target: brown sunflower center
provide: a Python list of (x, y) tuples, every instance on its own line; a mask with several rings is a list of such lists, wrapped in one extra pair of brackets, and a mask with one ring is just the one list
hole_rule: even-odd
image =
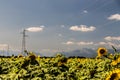
[(100, 51), (101, 54), (104, 54), (105, 52), (104, 48), (103, 50), (102, 48)]
[(117, 76), (117, 73), (113, 73), (111, 76), (110, 80), (114, 80)]

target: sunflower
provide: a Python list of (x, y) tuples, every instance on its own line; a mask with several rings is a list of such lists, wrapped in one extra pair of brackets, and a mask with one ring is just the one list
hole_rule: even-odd
[(115, 60), (113, 60), (111, 63), (111, 65), (115, 66), (119, 63)]
[(105, 56), (107, 54), (107, 50), (108, 49), (104, 48), (100, 47), (102, 48), (98, 48), (97, 53), (98, 53), (98, 57)]
[(19, 53), (18, 58), (22, 58), (23, 56), (24, 55), (20, 54)]
[(106, 79), (107, 80), (120, 80), (120, 69), (116, 69), (112, 71), (111, 71)]
[(114, 55), (112, 53), (108, 55), (109, 60), (110, 59), (113, 59), (114, 57)]
[(36, 59), (36, 55), (35, 54), (31, 54), (27, 57), (31, 60), (35, 60)]
[(117, 62), (120, 63), (120, 56), (117, 58)]

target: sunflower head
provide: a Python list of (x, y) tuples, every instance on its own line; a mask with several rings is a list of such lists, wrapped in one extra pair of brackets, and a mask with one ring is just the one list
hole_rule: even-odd
[(113, 60), (111, 63), (111, 65), (115, 66), (119, 63), (115, 60)]
[(19, 53), (18, 58), (22, 58), (23, 56), (24, 55), (20, 54)]
[(114, 55), (112, 53), (108, 55), (109, 60), (110, 59), (113, 59), (114, 57)]
[(99, 57), (104, 56), (107, 54), (107, 49), (105, 48), (98, 48), (97, 52)]
[(107, 80), (120, 80), (120, 69), (116, 69), (112, 71), (111, 71), (106, 79)]
[(29, 52), (29, 54), (28, 58), (31, 60), (35, 60), (36, 59), (36, 55), (32, 52)]

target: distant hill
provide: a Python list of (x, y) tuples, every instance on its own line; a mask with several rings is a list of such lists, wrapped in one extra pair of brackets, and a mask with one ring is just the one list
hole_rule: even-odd
[[(35, 52), (36, 55), (40, 55), (42, 58), (44, 56), (49, 57), (53, 57), (58, 53), (60, 53), (66, 56), (67, 57), (74, 56), (79, 57), (77, 56), (82, 57), (96, 57), (97, 55), (97, 54), (96, 50), (85, 48), (81, 49), (79, 49), (71, 51), (65, 52), (49, 53), (43, 53)], [(14, 51), (8, 51), (10, 52), (4, 51), (0, 51), (0, 55), (3, 56), (3, 55), (6, 56), (12, 56), (12, 55), (16, 56), (20, 54), (22, 52)], [(108, 53), (114, 53), (114, 50), (112, 49), (108, 49)], [(118, 52), (120, 52), (119, 50)]]
[(81, 50), (75, 50), (68, 52), (64, 52), (63, 54), (68, 57), (72, 56), (76, 56), (77, 58), (77, 56), (84, 57), (95, 57), (97, 55), (95, 50), (85, 48)]

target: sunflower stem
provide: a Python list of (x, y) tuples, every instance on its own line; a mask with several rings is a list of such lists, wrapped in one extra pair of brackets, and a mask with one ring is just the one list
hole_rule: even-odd
[(117, 53), (117, 49), (112, 45), (112, 47), (114, 51), (114, 53)]

